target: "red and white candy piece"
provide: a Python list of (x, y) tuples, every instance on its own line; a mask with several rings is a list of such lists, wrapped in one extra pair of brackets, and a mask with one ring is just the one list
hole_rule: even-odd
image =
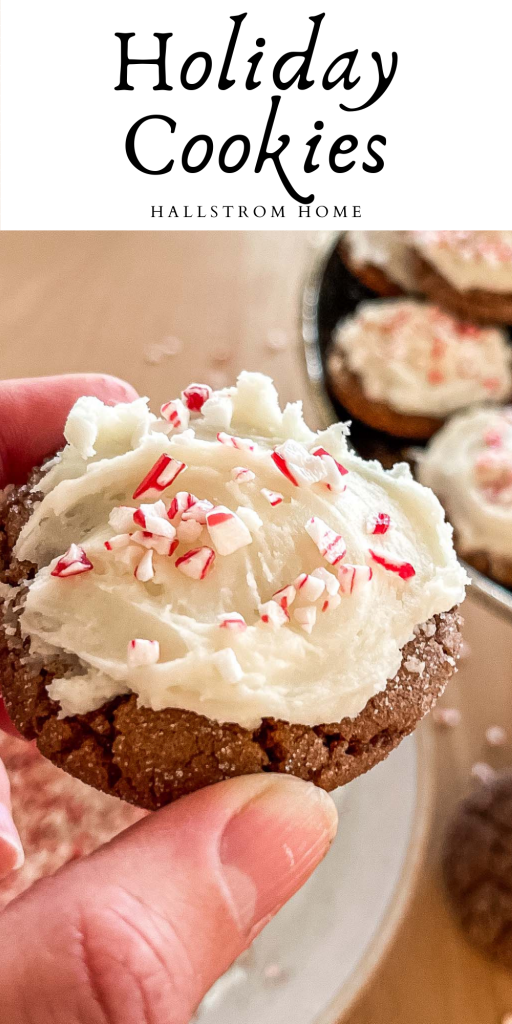
[(346, 551), (346, 545), (342, 537), (333, 530), (319, 517), (311, 517), (305, 525), (306, 531), (317, 547), (320, 553), (329, 564), (336, 565), (345, 557)]
[(171, 521), (178, 516), (181, 516), (186, 511), (190, 509), (199, 500), (192, 493), (188, 492), (180, 491), (173, 497), (167, 513), (168, 517)]
[(122, 533), (113, 536), (108, 540), (103, 543), (107, 551), (113, 551), (125, 548), (129, 545), (131, 538), (131, 533)]
[(219, 627), (236, 632), (244, 632), (248, 627), (244, 618), (239, 612), (229, 612), (218, 616)]
[(217, 433), (217, 440), (224, 445), (239, 450), (250, 451), (254, 451), (257, 447), (255, 443), (249, 439), (230, 435), (221, 431)]
[(215, 557), (215, 553), (210, 547), (204, 546), (200, 548), (194, 549), (179, 557), (175, 563), (176, 567), (185, 575), (192, 579), (202, 580), (206, 577), (213, 567)]
[(86, 554), (85, 550), (80, 546), (72, 543), (66, 553), (59, 558), (51, 572), (51, 577), (66, 578), (82, 574), (93, 569), (93, 565)]
[(162, 454), (148, 473), (135, 490), (133, 494), (133, 501), (153, 491), (161, 492), (171, 485), (182, 471), (187, 468), (186, 464), (166, 454)]
[(346, 490), (346, 485), (343, 481), (343, 478), (349, 471), (322, 447), (318, 447), (311, 452), (315, 456), (321, 458), (326, 471), (325, 486), (330, 490), (336, 493), (341, 493)]
[(249, 469), (245, 467), (234, 467), (231, 471), (231, 475), (232, 479), (238, 483), (245, 483), (253, 481), (255, 478), (255, 473)]
[(382, 535), (386, 533), (390, 526), (390, 516), (386, 513), (381, 512), (371, 517), (367, 520), (366, 527), (367, 533), (374, 535)]
[(201, 535), (203, 531), (203, 526), (198, 522), (194, 520), (181, 520), (177, 526), (177, 537), (180, 542), (185, 543), (195, 543)]
[(309, 605), (310, 606), (296, 608), (293, 613), (294, 618), (305, 632), (309, 634), (311, 633), (316, 621), (317, 614), (317, 610), (315, 606)]
[(212, 541), (219, 555), (228, 555), (245, 546), (252, 543), (252, 535), (243, 521), (233, 512), (224, 506), (217, 506), (206, 514), (206, 524)]
[(394, 558), (390, 555), (382, 551), (375, 549), (369, 549), (370, 557), (379, 565), (388, 571), (396, 573), (401, 579), (406, 580), (415, 576), (415, 570), (411, 563), (400, 559)]
[(256, 533), (263, 527), (263, 521), (253, 509), (242, 506), (238, 506), (236, 511), (238, 515), (252, 533)]
[(299, 596), (308, 602), (314, 602), (321, 596), (325, 589), (325, 582), (317, 576), (310, 575), (306, 573), (302, 573), (294, 580), (294, 586)]
[(300, 444), (292, 440), (288, 440), (275, 449), (271, 454), (272, 461), (289, 482), (296, 486), (309, 486), (327, 478), (327, 470), (323, 459), (317, 458), (309, 452)]
[(183, 403), (189, 411), (197, 413), (201, 412), (202, 407), (206, 401), (212, 396), (212, 390), (209, 385), (196, 383), (191, 383), (181, 394), (181, 399)]
[(151, 549), (162, 556), (171, 556), (178, 546), (178, 540), (156, 535), (142, 531), (137, 531), (130, 536), (132, 542), (147, 549)]
[(154, 577), (153, 556), (153, 549), (147, 549), (134, 571), (134, 575), (137, 580), (141, 582), (148, 582)]
[[(156, 502), (155, 506), (148, 504), (141, 505), (139, 509), (135, 510), (133, 516), (133, 522), (143, 530), (156, 536), (163, 537), (173, 540), (176, 535), (176, 530), (167, 517), (164, 502)], [(162, 506), (162, 512), (158, 506)]]
[(341, 598), (338, 592), (334, 594), (330, 595), (323, 601), (321, 611), (324, 612), (331, 611), (338, 607), (341, 603)]
[(297, 591), (295, 585), (288, 585), (273, 593), (272, 600), (277, 602), (286, 612), (295, 599)]
[(162, 405), (160, 411), (161, 416), (169, 423), (176, 432), (181, 432), (188, 429), (190, 418), (190, 411), (180, 398), (166, 402)]
[(356, 594), (362, 590), (371, 580), (374, 572), (370, 566), (362, 565), (353, 565), (347, 563), (338, 567), (338, 576), (341, 593), (348, 595)]
[(186, 522), (192, 520), (201, 524), (202, 525), (206, 525), (206, 516), (214, 507), (212, 503), (206, 499), (196, 499), (195, 503), (190, 508), (183, 512), (182, 516), (182, 520)]
[(119, 534), (129, 533), (133, 531), (134, 522), (133, 517), (135, 510), (132, 506), (119, 506), (112, 509), (109, 516), (109, 524), (114, 531)]
[(140, 638), (136, 638), (129, 641), (127, 649), (127, 663), (129, 668), (133, 668), (155, 664), (158, 662), (160, 655), (160, 649), (159, 642), (155, 640), (149, 640)]
[(324, 582), (326, 591), (330, 596), (338, 593), (339, 588), (340, 586), (339, 581), (335, 575), (323, 567), (320, 567), (312, 571), (311, 576), (319, 579)]
[(274, 491), (266, 488), (261, 488), (261, 493), (273, 508), (284, 501), (284, 496), (279, 492)]
[(289, 620), (289, 616), (286, 610), (273, 599), (259, 606), (260, 621), (263, 625), (271, 627), (273, 629), (277, 629), (286, 624)]

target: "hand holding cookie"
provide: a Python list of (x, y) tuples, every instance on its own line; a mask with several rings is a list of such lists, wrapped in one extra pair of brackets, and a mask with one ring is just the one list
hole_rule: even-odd
[[(33, 886), (26, 895), (13, 901), (0, 917), (0, 942), (3, 953), (0, 969), (0, 1002), (3, 1024), (28, 1024), (33, 1020), (80, 1020), (81, 1024), (96, 1024), (101, 1020), (137, 1024), (149, 1019), (156, 1024), (186, 1024), (206, 991), (307, 878), (327, 851), (336, 829), (336, 810), (325, 792), (297, 779), (263, 774), (234, 779), (192, 794), (141, 821), (106, 846)], [(110, 402), (133, 398), (129, 386), (108, 377), (84, 376), (0, 383), (0, 487), (23, 479), (29, 470), (61, 445), (63, 421), (76, 398), (88, 392)], [(23, 854), (10, 814), (7, 777), (0, 765), (0, 876), (18, 866)], [(8, 539), (0, 531), (0, 551)]]

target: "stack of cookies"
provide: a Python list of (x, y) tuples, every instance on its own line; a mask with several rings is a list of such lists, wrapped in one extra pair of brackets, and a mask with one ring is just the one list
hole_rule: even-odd
[(329, 388), (355, 425), (371, 431), (393, 450), (406, 441), (428, 445), (419, 460), (419, 478), (438, 494), (452, 521), (460, 555), (505, 585), (512, 585), (512, 533), (509, 529), (512, 513), (512, 409), (506, 407), (512, 396), (512, 352), (509, 327), (512, 323), (512, 232), (484, 231), (397, 232), (347, 232), (339, 243), (339, 255), (346, 270), (374, 296), (365, 299), (336, 327), (327, 365)]

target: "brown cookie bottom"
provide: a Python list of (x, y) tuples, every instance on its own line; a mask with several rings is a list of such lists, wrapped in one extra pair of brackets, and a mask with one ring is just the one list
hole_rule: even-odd
[(438, 305), (447, 309), (462, 319), (476, 320), (483, 323), (512, 325), (512, 294), (506, 294), (476, 290), (471, 290), (464, 292), (457, 291), (446, 279), (441, 276), (429, 262), (418, 255), (414, 253), (414, 271), (419, 290)]
[(338, 251), (343, 263), (349, 270), (351, 274), (355, 277), (366, 287), (377, 294), (382, 297), (397, 297), (403, 295), (404, 291), (399, 285), (386, 275), (385, 271), (380, 267), (371, 263), (363, 264), (357, 264), (352, 261), (343, 240), (338, 244)]
[[(265, 718), (257, 730), (247, 730), (235, 724), (220, 724), (192, 712), (170, 709), (157, 712), (137, 706), (135, 696), (119, 697), (87, 715), (58, 720), (59, 706), (48, 697), (47, 687), (54, 677), (77, 668), (75, 660), (65, 655), (43, 662), (30, 658), (30, 638), (22, 640), (6, 600), (6, 616), (0, 630), (0, 688), (13, 723), (26, 738), (36, 740), (40, 751), (61, 769), (95, 787), (145, 808), (155, 809), (201, 787), (239, 775), (265, 771), (292, 774), (330, 790), (347, 783), (385, 758), (433, 706), (454, 670), (460, 646), (460, 618), (456, 610), (438, 616), (417, 629), (415, 637), (404, 647), (401, 669), (383, 692), (372, 698), (356, 718), (313, 728)], [(34, 574), (34, 566), (18, 564), (12, 557), (13, 544), (35, 501), (26, 487), (12, 490), (0, 507), (0, 582), (21, 585)]]
[(328, 378), (331, 389), (341, 403), (351, 415), (373, 429), (378, 430), (396, 437), (411, 440), (428, 440), (443, 425), (443, 419), (424, 416), (404, 414), (394, 410), (386, 403), (369, 399), (365, 394), (360, 377), (342, 365), (341, 370), (338, 366), (338, 353), (335, 349), (333, 356), (333, 368), (328, 364)]
[(512, 970), (512, 771), (496, 774), (495, 779), (478, 789), (459, 804), (447, 832), (443, 863), (445, 883), (456, 917), (470, 940), (487, 955)]

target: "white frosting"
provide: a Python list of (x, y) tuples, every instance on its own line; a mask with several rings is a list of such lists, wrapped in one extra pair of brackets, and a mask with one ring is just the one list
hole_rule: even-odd
[(412, 242), (423, 258), (427, 261), (456, 289), (462, 292), (473, 290), (506, 294), (512, 293), (512, 231), (426, 231), (412, 233)]
[[(451, 608), (463, 599), (465, 574), (457, 563), (451, 541), (451, 529), (435, 496), (412, 479), (408, 467), (401, 465), (385, 472), (378, 463), (366, 463), (347, 449), (346, 428), (338, 424), (316, 435), (303, 422), (299, 403), (280, 411), (273, 382), (259, 374), (241, 374), (236, 387), (221, 392), (233, 402), (230, 428), (237, 436), (256, 442), (253, 451), (220, 444), (208, 416), (191, 418), (192, 430), (169, 437), (142, 401), (107, 409), (93, 399), (81, 399), (70, 416), (66, 434), (70, 442), (40, 485), (45, 495), (20, 535), (15, 554), (41, 567), (29, 588), (21, 622), (35, 649), (40, 643), (77, 654), (86, 673), (53, 682), (49, 693), (61, 702), (63, 714), (82, 713), (123, 692), (136, 692), (140, 703), (158, 710), (171, 706), (254, 728), (265, 715), (311, 725), (357, 715), (373, 695), (385, 688), (401, 664), (401, 647), (412, 637), (415, 625)], [(131, 499), (136, 487), (164, 452), (185, 463), (187, 467), (160, 496), (167, 508), (177, 491), (187, 491), (241, 514), (244, 508), (258, 516), (246, 515), (252, 541), (227, 556), (217, 555), (213, 568), (203, 580), (187, 578), (174, 564), (191, 547), (181, 543), (174, 557), (154, 554), (155, 577), (146, 583), (134, 578), (130, 547), (117, 552), (105, 550), (113, 531), (107, 524), (112, 507), (139, 504)], [(347, 549), (344, 563), (373, 564), (373, 579), (367, 585), (358, 585), (366, 570), (359, 570), (354, 592), (331, 599), (330, 609), (322, 614), (322, 597), (314, 615), (291, 615), (284, 625), (260, 622), (260, 607), (303, 572), (325, 569), (336, 582), (336, 570), (322, 555), (304, 527), (312, 515), (343, 536)], [(293, 486), (270, 458), (274, 446), (288, 439), (288, 451), (302, 450), (304, 480), (313, 479), (311, 451), (320, 445), (349, 471), (329, 490), (324, 481)], [(82, 544), (94, 568), (76, 577), (54, 578), (48, 564), (74, 543)], [(134, 638), (159, 641), (160, 662), (137, 668), (128, 666), (127, 645)], [(389, 558), (411, 562), (416, 574), (409, 580), (370, 562), (371, 543)], [(391, 519), (391, 529), (375, 538), (368, 533), (369, 518), (384, 511)], [(219, 617), (235, 612), (246, 620), (245, 631), (221, 628)], [(256, 478), (240, 484), (232, 479), (232, 469), (244, 464)], [(262, 487), (282, 493), (284, 500), (274, 507), (261, 492)], [(324, 456), (313, 459), (332, 471), (333, 462)], [(304, 603), (298, 590), (293, 612)]]
[(347, 246), (351, 260), (355, 266), (373, 265), (383, 270), (387, 276), (406, 290), (415, 290), (415, 281), (410, 265), (410, 251), (408, 233), (404, 231), (348, 231), (343, 238), (343, 243)]
[(342, 322), (335, 335), (335, 342), (350, 370), (360, 377), (367, 397), (375, 401), (381, 401), (403, 413), (441, 417), (472, 404), (491, 399), (500, 400), (509, 398), (512, 388), (511, 353), (504, 331), (492, 328), (482, 328), (459, 321), (432, 305), (410, 300), (396, 299), (361, 303), (353, 317)]
[(454, 417), (438, 432), (430, 443), (419, 465), (419, 476), (422, 482), (433, 489), (443, 503), (457, 532), (460, 551), (467, 553), (483, 550), (493, 555), (512, 559), (512, 407), (476, 409)]

